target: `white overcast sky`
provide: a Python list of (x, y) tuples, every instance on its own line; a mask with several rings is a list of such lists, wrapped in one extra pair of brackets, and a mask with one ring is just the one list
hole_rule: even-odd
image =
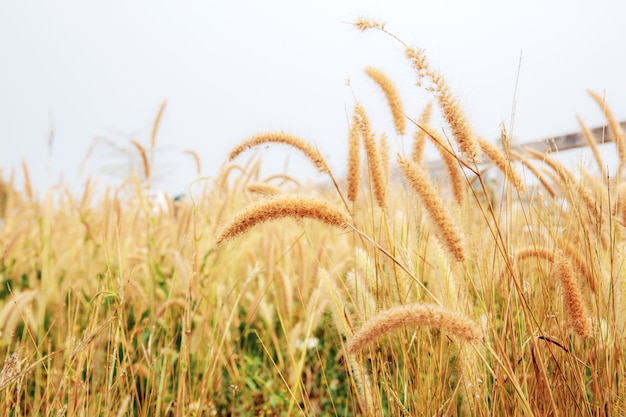
[[(112, 168), (122, 172), (128, 157), (113, 148), (131, 150), (131, 137), (148, 146), (152, 123), (162, 100), (168, 100), (158, 137), (155, 164), (158, 186), (173, 194), (182, 193), (197, 176), (192, 159), (182, 151), (195, 150), (202, 160), (202, 175), (215, 175), (231, 147), (253, 134), (271, 130), (286, 130), (316, 144), (340, 176), (344, 172), (347, 143), (347, 114), (351, 113), (355, 97), (366, 107), (378, 130), (386, 130), (395, 146), (409, 146), (411, 138), (394, 136), (383, 96), (362, 72), (367, 65), (378, 67), (396, 81), (408, 112), (417, 116), (429, 97), (427, 92), (414, 86), (414, 77), (398, 43), (379, 32), (358, 32), (347, 23), (362, 15), (387, 22), (387, 28), (408, 43), (425, 49), (433, 67), (444, 74), (478, 134), (497, 139), (500, 125), (510, 126), (516, 80), (519, 71), (513, 134), (520, 141), (529, 141), (578, 130), (577, 113), (591, 126), (605, 123), (600, 111), (586, 93), (586, 88), (603, 93), (619, 120), (626, 120), (626, 1), (449, 1), (285, 1), (41, 1), (1, 0), (0, 7), (0, 166), (6, 180), (14, 167), (19, 185), (22, 161), (26, 162), (38, 193), (61, 182), (79, 190), (87, 177), (102, 176)], [(268, 150), (265, 170), (315, 177), (308, 164), (295, 153), (281, 148)], [(78, 168), (97, 138), (102, 138), (81, 172)], [(47, 146), (49, 127), (55, 130), (50, 154)], [(107, 175), (102, 182), (121, 180)]]

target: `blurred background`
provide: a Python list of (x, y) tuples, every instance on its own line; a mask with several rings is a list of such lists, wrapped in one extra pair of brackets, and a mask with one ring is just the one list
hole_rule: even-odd
[[(381, 69), (397, 83), (408, 113), (417, 116), (432, 96), (415, 85), (415, 77), (398, 42), (378, 31), (359, 32), (349, 24), (361, 16), (387, 22), (386, 28), (410, 44), (425, 49), (433, 68), (443, 73), (478, 134), (496, 141), (503, 123), (518, 143), (578, 131), (577, 114), (591, 127), (606, 123), (602, 113), (586, 92), (588, 88), (603, 95), (619, 120), (626, 120), (625, 3), (618, 1), (416, 1), (183, 1), (5, 1), (0, 2), (0, 165), (5, 181), (14, 173), (17, 186), (23, 181), (22, 162), (28, 165), (34, 190), (39, 194), (59, 184), (80, 191), (88, 178), (100, 177), (99, 184), (119, 184), (132, 169), (142, 170), (132, 139), (149, 148), (153, 122), (163, 101), (167, 100), (153, 153), (153, 186), (174, 195), (184, 193), (197, 177), (215, 175), (234, 145), (254, 134), (279, 129), (299, 136), (317, 145), (339, 177), (345, 173), (348, 125), (355, 99), (364, 104), (377, 130), (393, 134), (391, 117), (381, 92), (362, 70), (371, 65)], [(286, 172), (303, 180), (320, 180), (310, 164), (288, 149), (275, 147), (264, 151), (264, 171)], [(395, 147), (410, 149), (410, 135), (388, 137)], [(203, 164), (199, 173), (186, 149), (196, 152)], [(252, 153), (240, 156), (244, 164)], [(606, 147), (607, 159), (615, 148)]]

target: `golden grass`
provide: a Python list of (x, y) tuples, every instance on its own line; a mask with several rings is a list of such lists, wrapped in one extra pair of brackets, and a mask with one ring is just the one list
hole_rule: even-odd
[(361, 136), (360, 129), (358, 125), (359, 117), (355, 108), (352, 122), (349, 133), (349, 141), (347, 171), (346, 179), (347, 183), (347, 196), (348, 200), (353, 202), (357, 199), (360, 186), (361, 173), (360, 170), (361, 165), (360, 150), (360, 140)]
[(366, 74), (379, 85), (386, 97), (388, 103), (391, 110), (396, 131), (397, 134), (404, 135), (406, 130), (406, 122), (404, 114), (403, 105), (398, 91), (390, 78), (379, 69), (372, 67), (367, 67), (365, 70)]
[[(558, 154), (515, 154), (504, 131), (502, 149), (478, 139), (442, 77), (431, 70), (422, 51), (411, 50), (412, 65), (446, 115), (443, 127), (452, 130), (451, 142), (429, 133), (443, 128), (431, 125), (428, 106), (415, 126), (417, 137), (446, 144), (445, 153), (462, 172), (459, 199), (445, 178), (435, 184), (423, 164), (423, 142), (391, 161), (385, 132), (375, 132), (363, 107), (356, 104), (350, 133), (346, 199), (317, 148), (297, 137), (279, 132), (252, 136), (233, 150), (232, 157), (263, 143), (282, 143), (300, 150), (332, 184), (310, 187), (281, 172), (261, 179), (261, 158), (253, 158), (246, 164), (226, 164), (211, 179), (201, 178), (189, 186), (189, 198), (168, 202), (164, 208), (150, 207), (140, 176), (134, 173), (121, 184), (100, 189), (92, 180), (77, 195), (61, 186), (35, 193), (23, 163), (24, 186), (17, 190), (13, 175), (0, 188), (0, 365), (0, 416), (53, 415), (151, 416), (194, 415), (368, 415), (377, 416), (428, 415), (467, 416), (622, 415), (626, 409), (625, 353), (626, 301), (626, 220), (623, 181), (608, 175), (574, 171), (559, 161)], [(538, 178), (548, 197), (536, 192), (516, 198), (526, 184), (513, 176), (512, 158)], [(154, 123), (149, 148), (135, 141), (149, 179), (157, 130), (165, 107), (164, 101)], [(472, 159), (482, 151), (499, 169), (503, 188), (495, 190), (484, 173), (489, 166)], [(393, 37), (382, 23), (360, 19), (356, 29), (378, 29)], [(366, 186), (361, 186), (361, 136), (368, 165)], [(200, 173), (200, 154), (190, 153)]]
[(218, 245), (227, 240), (231, 240), (255, 226), (261, 223), (282, 218), (289, 217), (296, 219), (301, 219), (308, 218), (317, 220), (330, 226), (343, 227), (350, 220), (348, 215), (330, 205), (324, 201), (309, 197), (299, 196), (279, 196), (272, 199), (259, 202), (252, 205), (243, 210), (236, 215), (225, 225), (221, 229), (216, 238), (216, 242)]
[(425, 326), (438, 328), (467, 342), (478, 342), (481, 338), (481, 331), (474, 322), (459, 313), (447, 310), (435, 305), (428, 305), (417, 304), (399, 306), (388, 309), (373, 317), (360, 328), (349, 341), (346, 349), (351, 355), (359, 352), (366, 346), (374, 342), (383, 336), (402, 327), (416, 327)]
[(620, 124), (602, 96), (594, 91), (588, 90), (588, 93), (594, 100), (603, 112), (609, 124), (609, 128), (616, 146), (619, 160), (622, 164), (626, 162), (626, 138)]
[(355, 112), (357, 119), (357, 123), (359, 127), (363, 141), (368, 163), (369, 172), (369, 176), (373, 189), (373, 194), (379, 207), (384, 208), (386, 205), (386, 194), (387, 182), (379, 148), (376, 143), (375, 136), (371, 129), (368, 117), (363, 107), (357, 104), (355, 107)]
[(575, 277), (573, 269), (569, 260), (563, 256), (558, 256), (555, 262), (555, 278), (559, 281), (563, 291), (563, 294), (568, 321), (577, 334), (583, 337), (589, 337), (591, 334), (590, 317), (584, 302), (581, 288)]
[(272, 132), (255, 135), (242, 142), (230, 151), (229, 158), (231, 161), (245, 151), (256, 146), (268, 143), (279, 143), (287, 145), (299, 150), (312, 162), (321, 173), (330, 173), (330, 170), (325, 159), (316, 148), (300, 138), (283, 132)]
[(403, 174), (413, 189), (419, 196), (425, 208), (429, 215), (443, 246), (448, 250), (454, 260), (459, 262), (463, 262), (466, 256), (462, 237), (455, 223), (450, 216), (449, 212), (434, 189), (429, 180), (425, 171), (421, 168), (402, 156), (398, 155), (398, 164)]
[(424, 150), (427, 136), (424, 128), (430, 124), (430, 120), (432, 116), (432, 110), (433, 106), (431, 101), (424, 108), (417, 123), (417, 128), (415, 131), (413, 139), (412, 156), (413, 159), (416, 163), (421, 164), (423, 159)]

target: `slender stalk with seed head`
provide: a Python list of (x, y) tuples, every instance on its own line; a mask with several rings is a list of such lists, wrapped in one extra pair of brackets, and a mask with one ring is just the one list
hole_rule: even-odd
[(379, 85), (385, 95), (392, 114), (396, 131), (400, 135), (404, 135), (406, 130), (406, 121), (404, 115), (403, 105), (398, 92), (395, 86), (389, 77), (380, 70), (373, 67), (367, 67), (365, 70), (366, 74)]
[(519, 161), (523, 165), (533, 174), (548, 193), (552, 198), (556, 198), (557, 194), (551, 185), (546, 179), (542, 173), (531, 163), (530, 163), (529, 159), (514, 151), (511, 152), (512, 157)]
[(130, 139), (130, 141), (135, 147), (139, 152), (140, 156), (142, 160), (144, 171), (144, 175), (145, 179), (149, 179), (150, 177), (150, 165), (146, 150), (145, 149), (139, 142), (133, 139)]
[(626, 163), (626, 139), (620, 124), (602, 96), (595, 92), (588, 89), (588, 93), (594, 100), (602, 110), (609, 124), (609, 128), (613, 136), (613, 139), (616, 145), (619, 160), (621, 164)]
[(623, 182), (618, 186), (617, 193), (616, 214), (621, 224), (626, 227), (626, 182)]
[(196, 165), (196, 173), (197, 175), (201, 175), (201, 170), (202, 172), (201, 165), (201, 161), (199, 156), (197, 152), (192, 150), (185, 150), (184, 153), (191, 156), (193, 158)]
[(558, 235), (555, 239), (560, 249), (570, 260), (574, 268), (576, 268), (584, 277), (591, 291), (595, 293), (598, 287), (598, 279), (595, 273), (593, 272), (591, 264), (584, 259), (581, 253), (581, 249), (571, 242)]
[(366, 322), (362, 326), (349, 341), (347, 347), (349, 354), (357, 353), (370, 344), (393, 331), (407, 327), (419, 327), (424, 326), (437, 328), (466, 342), (477, 342), (481, 340), (482, 333), (478, 325), (462, 314), (431, 304), (410, 304), (390, 308), (379, 313)]
[(386, 181), (380, 155), (376, 142), (374, 134), (371, 129), (368, 117), (364, 109), (360, 104), (355, 105), (355, 115), (357, 116), (358, 124), (364, 142), (364, 146), (366, 153), (371, 181), (373, 186), (374, 196), (378, 205), (382, 208), (386, 208)]
[(568, 258), (562, 255), (557, 255), (555, 262), (555, 268), (554, 275), (559, 281), (563, 291), (566, 313), (571, 326), (577, 334), (583, 337), (588, 337), (591, 333), (591, 329), (589, 320), (589, 315), (583, 299), (582, 293), (579, 282), (576, 279), (571, 263)]
[[(536, 158), (541, 160), (556, 172), (559, 176), (563, 185), (568, 186), (571, 184), (577, 184), (576, 190), (581, 200), (584, 204), (594, 219), (602, 219), (601, 213), (598, 209), (594, 200), (587, 189), (580, 182), (575, 180), (574, 176), (562, 163), (539, 151), (533, 149), (527, 148), (526, 151)], [(566, 188), (563, 192), (571, 198), (571, 203), (577, 203), (568, 194)]]
[(272, 196), (277, 195), (282, 193), (282, 190), (278, 187), (271, 184), (266, 183), (262, 182), (256, 182), (248, 185), (247, 190), (252, 193), (255, 193), (267, 196)]
[(384, 175), (385, 183), (389, 183), (390, 173), (390, 149), (389, 142), (386, 135), (382, 133), (379, 139), (379, 152), (382, 169), (383, 175)]
[(324, 201), (310, 197), (296, 196), (280, 196), (269, 200), (265, 200), (252, 205), (246, 208), (239, 213), (226, 224), (218, 234), (216, 241), (218, 245), (227, 240), (230, 240), (247, 231), (254, 226), (268, 221), (288, 217), (297, 219), (306, 218), (315, 219), (331, 226), (341, 227), (349, 221), (349, 217), (343, 212), (333, 207)]
[(415, 163), (420, 164), (422, 163), (424, 149), (426, 142), (426, 134), (423, 128), (429, 125), (432, 114), (432, 110), (433, 106), (431, 101), (424, 108), (420, 117), (417, 123), (418, 127), (415, 132), (413, 138), (413, 143), (412, 158)]
[(465, 259), (465, 251), (461, 235), (455, 224), (449, 216), (446, 208), (428, 179), (426, 172), (419, 166), (413, 163), (409, 160), (398, 154), (397, 158), (400, 169), (410, 185), (416, 191), (435, 227), (437, 234), (443, 245), (449, 252), (456, 261), (463, 262)]
[(426, 88), (434, 93), (444, 117), (449, 125), (462, 153), (473, 163), (475, 162), (480, 150), (475, 138), (474, 134), (456, 97), (453, 96), (443, 76), (433, 70), (427, 60), (423, 50), (410, 47), (398, 37), (385, 29), (384, 23), (362, 18), (359, 18), (353, 25), (358, 29), (364, 31), (371, 29), (378, 29), (390, 36), (402, 44), (405, 49), (405, 54), (413, 66), (417, 73), (417, 85), (421, 86), (424, 80), (430, 80), (430, 85)]
[(358, 123), (359, 117), (356, 112), (353, 116), (353, 121), (349, 131), (349, 146), (348, 155), (347, 178), (347, 189), (348, 187), (347, 196), (348, 200), (353, 202), (357, 200), (361, 176), (360, 169), (360, 139), (361, 135)]
[(460, 168), (458, 159), (453, 150), (446, 142), (446, 140), (439, 135), (433, 132), (429, 132), (427, 136), (431, 138), (443, 161), (448, 173), (453, 195), (458, 205), (462, 205), (465, 194), (465, 190), (461, 168)]
[(321, 173), (330, 174), (330, 170), (326, 161), (317, 149), (307, 142), (298, 137), (282, 132), (272, 132), (255, 135), (249, 138), (232, 149), (228, 157), (231, 161), (244, 151), (256, 146), (268, 143), (280, 143), (288, 145), (302, 152), (316, 167)]
[(456, 97), (453, 96), (443, 76), (431, 69), (423, 50), (406, 46), (405, 54), (417, 72), (418, 82), (418, 87), (424, 79), (430, 80), (431, 85), (427, 88), (434, 93), (444, 116), (462, 153), (472, 162), (475, 162), (480, 150), (476, 138)]
[(151, 139), (150, 144), (151, 148), (154, 148), (156, 144), (156, 140), (157, 134), (159, 127), (165, 108), (167, 104), (167, 100), (164, 100), (161, 104), (158, 112), (153, 124), (151, 135)]
[(593, 154), (601, 174), (603, 180), (607, 179), (606, 178), (606, 168), (599, 150), (598, 145), (596, 139), (591, 131), (581, 117), (577, 116), (576, 117), (584, 137), (586, 140)]
[(497, 167), (518, 191), (522, 195), (526, 195), (526, 186), (518, 172), (513, 167), (502, 152), (495, 146), (491, 143), (483, 138), (477, 136), (477, 140), (482, 150), (487, 157), (494, 162)]

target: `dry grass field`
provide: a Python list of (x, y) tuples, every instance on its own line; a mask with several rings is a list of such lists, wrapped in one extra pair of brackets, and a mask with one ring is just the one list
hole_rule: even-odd
[[(366, 108), (357, 102), (352, 112), (346, 179), (336, 178), (319, 150), (290, 132), (263, 132), (238, 144), (216, 177), (198, 179), (188, 197), (156, 207), (146, 192), (159, 117), (149, 146), (134, 142), (144, 169), (116, 188), (97, 191), (92, 182), (79, 195), (57, 187), (36, 198), (29, 185), (27, 166), (22, 167), (27, 184), (19, 190), (9, 178), (0, 191), (0, 416), (315, 416), (593, 416), (626, 414), (626, 340), (626, 188), (617, 169), (606, 170), (593, 136), (587, 136), (599, 167), (597, 175), (563, 165), (555, 154), (513, 152), (505, 130), (498, 145), (477, 136), (442, 75), (434, 71), (422, 51), (403, 44), (376, 21), (358, 20), (357, 29), (380, 31), (402, 47), (420, 88), (433, 98), (419, 118), (407, 115), (392, 81), (379, 69), (365, 68), (389, 106), (396, 132), (409, 144), (407, 153), (391, 154), (386, 134), (374, 131)], [(252, 153), (259, 145), (290, 147), (302, 153), (319, 172), (318, 186), (305, 186), (283, 173), (261, 178), (262, 154)], [(602, 97), (591, 93), (606, 116), (611, 137), (621, 164), (626, 163), (626, 138)], [(438, 150), (446, 170), (435, 178), (423, 160), (426, 143)], [(431, 124), (435, 112), (445, 120), (442, 126)]]

